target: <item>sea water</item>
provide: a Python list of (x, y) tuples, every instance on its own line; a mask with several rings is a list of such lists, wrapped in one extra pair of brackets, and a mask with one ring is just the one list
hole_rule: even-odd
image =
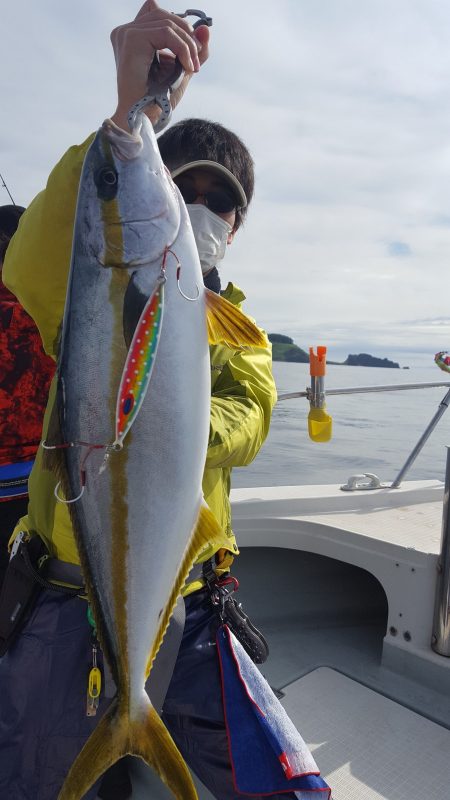
[[(333, 437), (328, 443), (316, 443), (309, 440), (307, 423), (309, 404), (305, 398), (281, 401), (275, 406), (269, 435), (257, 457), (251, 465), (233, 470), (233, 487), (333, 483), (344, 484), (352, 473), (376, 473), (382, 481), (393, 481), (449, 390), (449, 386), (445, 387), (367, 394), (327, 396), (327, 409), (333, 419)], [(412, 367), (408, 370), (328, 365), (324, 389), (379, 385), (450, 381), (450, 375), (431, 363), (429, 367)], [(404, 479), (444, 479), (446, 460), (446, 445), (450, 445), (450, 410), (445, 412)], [(304, 390), (310, 385), (309, 364), (274, 362), (274, 374), (279, 394)]]

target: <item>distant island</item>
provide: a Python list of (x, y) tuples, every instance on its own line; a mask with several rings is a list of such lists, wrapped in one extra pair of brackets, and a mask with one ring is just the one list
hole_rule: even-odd
[(396, 362), (394, 362), (386, 358), (380, 358), (369, 355), (369, 354), (362, 353), (360, 354), (349, 354), (346, 360), (342, 364), (350, 366), (356, 366), (379, 367), (400, 369), (400, 365)]
[[(270, 333), (268, 337), (272, 344), (273, 361), (280, 361), (302, 363), (309, 363), (309, 354), (304, 350), (294, 343), (293, 339), (287, 336), (275, 333)], [(365, 353), (358, 354), (349, 354), (347, 358), (344, 362), (327, 361), (328, 364), (353, 366), (379, 367), (400, 369), (400, 365), (386, 358), (378, 358)]]

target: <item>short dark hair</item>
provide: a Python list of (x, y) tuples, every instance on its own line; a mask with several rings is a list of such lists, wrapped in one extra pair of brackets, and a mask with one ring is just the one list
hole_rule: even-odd
[(235, 231), (239, 228), (245, 216), (254, 191), (254, 162), (247, 148), (238, 136), (220, 124), (204, 119), (190, 118), (181, 121), (167, 129), (158, 139), (158, 144), (162, 159), (169, 170), (173, 170), (189, 162), (199, 160), (211, 160), (223, 165), (238, 179), (244, 189), (247, 199), (247, 207), (237, 210), (236, 214)]
[(17, 229), (20, 218), (25, 211), (25, 207), (14, 205), (6, 205), (0, 207), (0, 263), (3, 263), (8, 246), (11, 239)]

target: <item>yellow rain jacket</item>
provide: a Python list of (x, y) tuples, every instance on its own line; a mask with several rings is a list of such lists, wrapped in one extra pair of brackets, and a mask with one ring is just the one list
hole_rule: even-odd
[[(219, 522), (222, 532), (221, 540), (212, 542), (208, 551), (202, 554), (202, 561), (216, 555), (219, 575), (229, 567), (238, 549), (231, 527), (231, 512), (229, 499), (231, 467), (247, 465), (254, 459), (268, 433), (272, 408), (276, 400), (276, 391), (271, 368), (271, 347), (268, 341), (266, 348), (250, 348), (242, 352), (220, 345), (211, 346), (212, 395), (209, 442), (203, 482), (204, 498)], [(92, 139), (92, 135), (81, 145), (70, 148), (49, 176), (46, 189), (35, 198), (21, 219), (18, 231), (8, 249), (2, 275), (3, 280), (37, 324), (47, 353), (56, 359), (60, 327), (63, 314), (71, 255), (71, 248), (79, 179), (85, 153)], [(42, 448), (40, 448), (29, 481), (29, 504), (27, 516), (20, 520), (16, 529), (38, 533), (48, 546), (51, 555), (64, 561), (79, 563), (78, 555), (67, 506), (56, 501), (54, 494), (56, 479), (54, 474), (42, 468)], [(238, 306), (245, 298), (244, 293), (229, 283), (222, 295)], [(43, 430), (45, 439), (51, 408), (54, 402), (56, 381), (51, 386)], [(197, 580), (186, 587), (185, 594), (198, 589), (202, 584)]]

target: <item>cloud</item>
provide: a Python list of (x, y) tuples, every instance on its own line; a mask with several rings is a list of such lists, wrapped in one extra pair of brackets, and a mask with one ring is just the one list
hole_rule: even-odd
[[(223, 264), (223, 277), (242, 285), (248, 296), (248, 309), (264, 326), (283, 325), (279, 332), (340, 331), (346, 342), (357, 338), (370, 353), (378, 341), (389, 357), (408, 340), (418, 351), (440, 339), (437, 349), (446, 348), (447, 327), (428, 327), (400, 321), (444, 318), (448, 310), (447, 276), (450, 247), (449, 179), (450, 175), (450, 88), (450, 6), (435, 0), (399, 0), (394, 4), (387, 0), (322, 0), (321, 4), (284, 0), (274, 4), (210, 0), (206, 9), (213, 18), (210, 61), (193, 81), (173, 119), (201, 115), (219, 121), (236, 131), (250, 147), (256, 166), (256, 192), (246, 225), (236, 238)], [(44, 184), (49, 171), (68, 146), (81, 140), (115, 109), (115, 75), (109, 36), (112, 27), (134, 16), (139, 4), (126, 0), (81, 0), (75, 5), (48, 0), (28, 5), (21, 0), (2, 9), (3, 37), (1, 54), (0, 87), (4, 123), (0, 133), (1, 171), (18, 202), (28, 203)]]

